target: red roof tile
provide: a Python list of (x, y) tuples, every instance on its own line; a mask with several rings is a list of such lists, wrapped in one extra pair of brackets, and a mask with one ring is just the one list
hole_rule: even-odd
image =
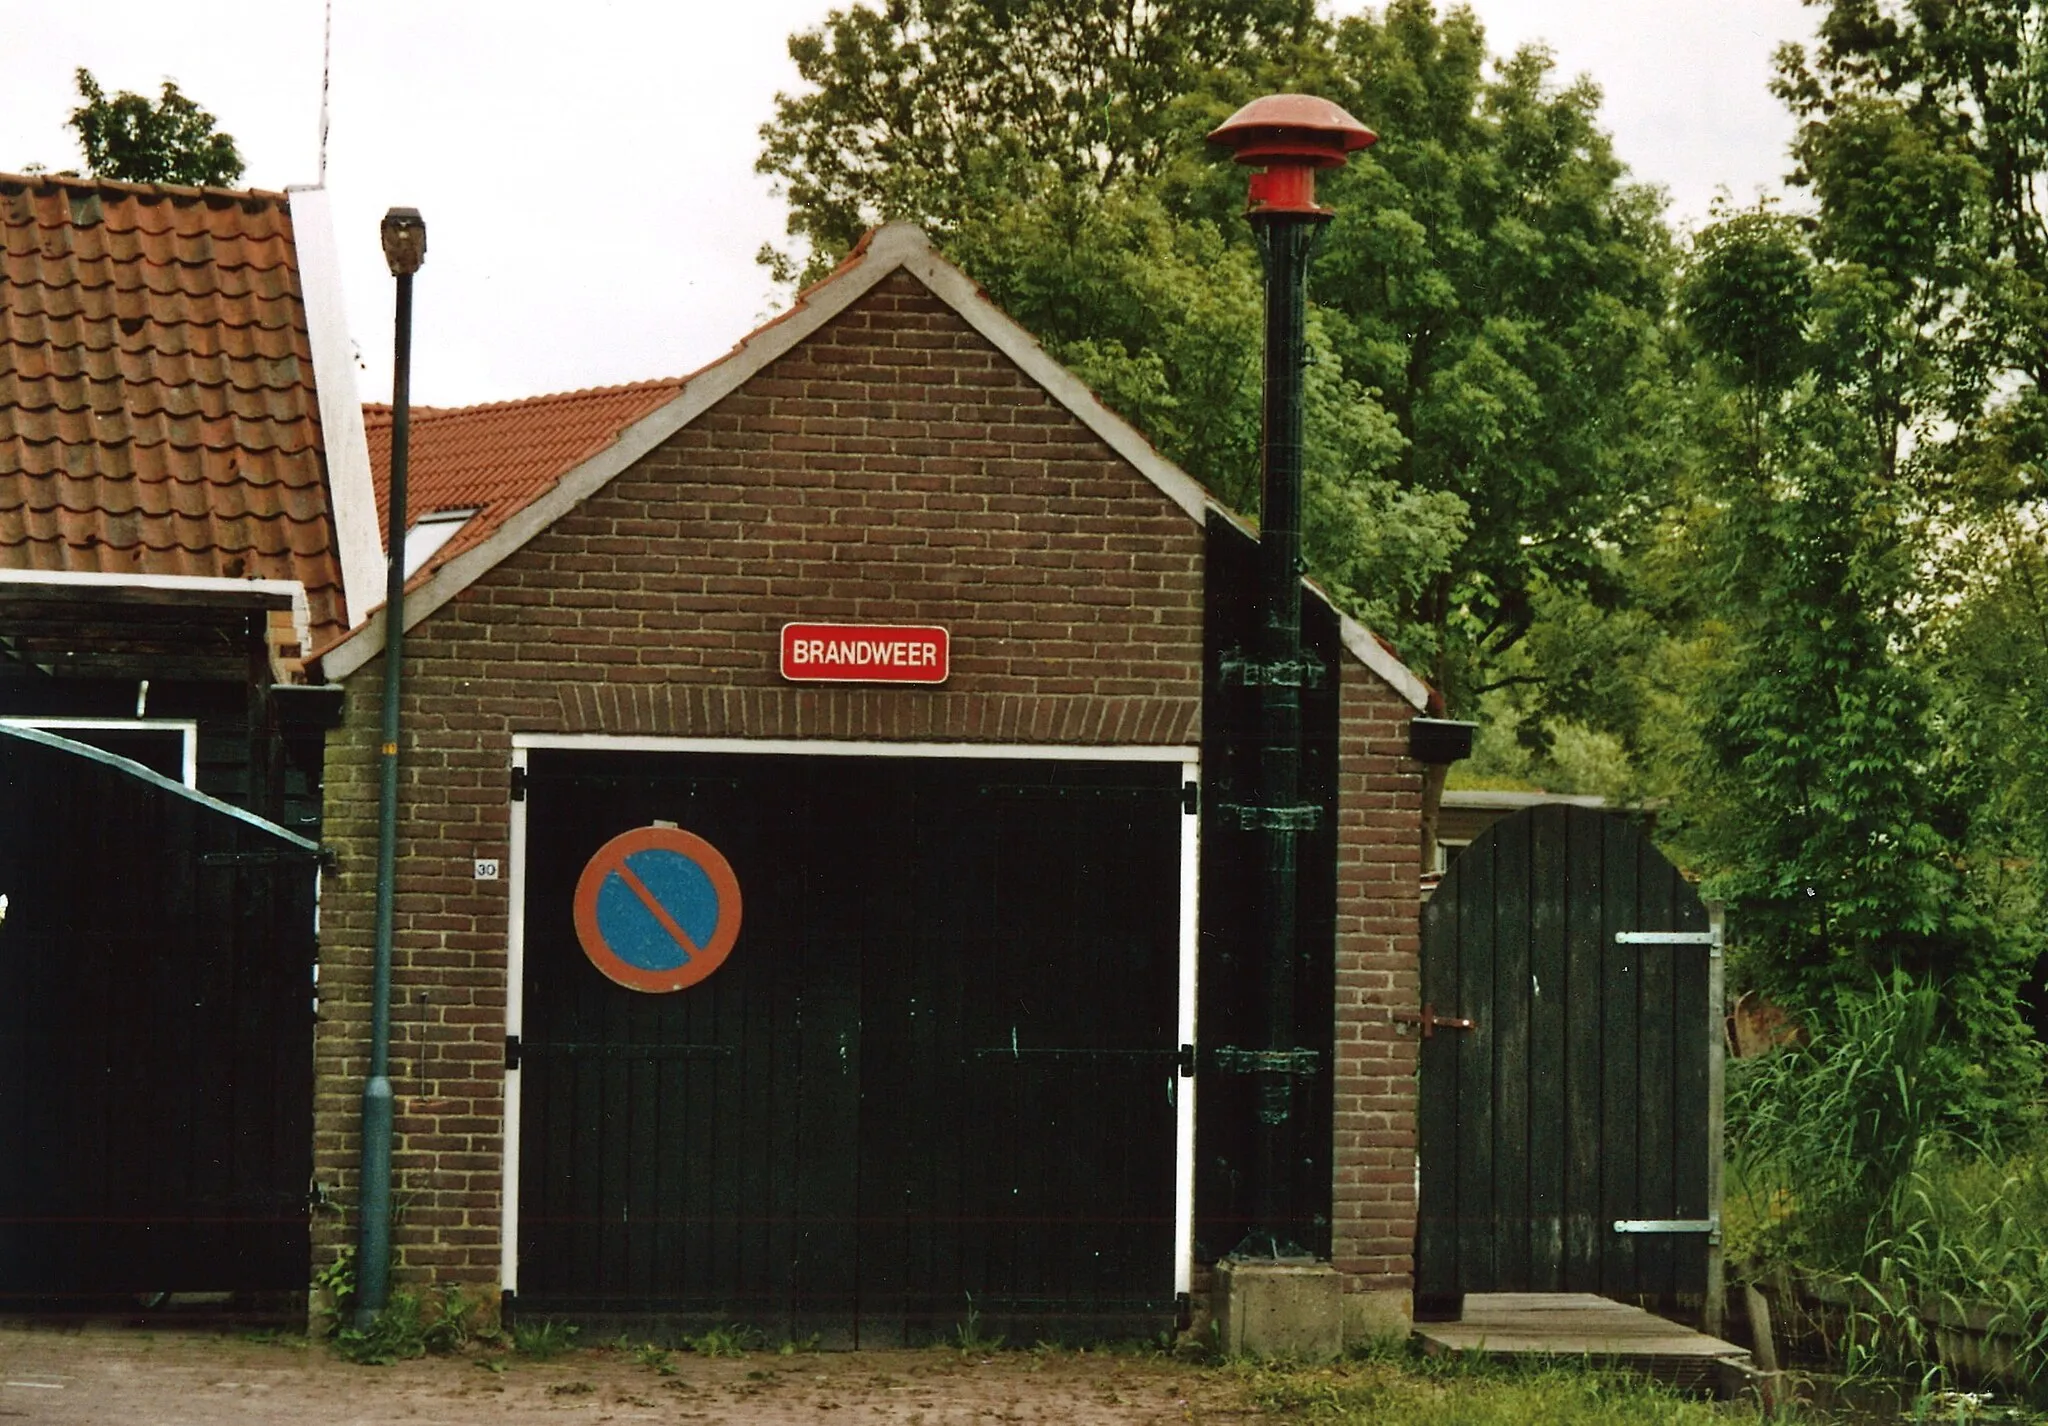
[[(478, 511), (414, 578), (485, 540), (506, 518), (551, 488), (563, 475), (616, 441), (625, 429), (677, 396), (685, 380), (674, 378), (462, 408), (413, 407), (411, 415), (407, 504), (413, 521), (437, 511), (474, 508)], [(390, 406), (370, 405), (363, 409), (382, 529), (389, 545), (388, 515), (392, 420)]]
[(316, 642), (345, 628), (340, 566), (326, 486), (311, 357), (287, 195), (53, 177), (0, 175), (0, 567), (49, 571), (284, 578), (305, 584)]

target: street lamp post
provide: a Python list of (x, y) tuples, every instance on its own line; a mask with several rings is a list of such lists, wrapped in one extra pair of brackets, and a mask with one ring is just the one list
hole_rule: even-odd
[(1260, 689), (1258, 801), (1232, 809), (1241, 824), (1264, 833), (1260, 894), (1265, 1046), (1251, 1061), (1257, 1081), (1255, 1226), (1231, 1256), (1266, 1260), (1307, 1258), (1292, 1185), (1299, 1156), (1296, 1079), (1311, 1068), (1295, 1045), (1295, 987), (1298, 953), (1298, 838), (1315, 826), (1322, 809), (1301, 799), (1302, 689), (1320, 678), (1320, 664), (1304, 656), (1301, 640), (1301, 505), (1306, 276), (1313, 250), (1332, 213), (1315, 202), (1315, 172), (1340, 166), (1377, 137), (1338, 106), (1313, 96), (1282, 94), (1255, 99), (1207, 136), (1232, 150), (1238, 163), (1251, 166), (1248, 212), (1266, 269), (1262, 454), (1263, 492), (1259, 536), (1259, 617), (1256, 649), (1234, 661), (1245, 682)]
[(389, 1055), (398, 787), (398, 766), (409, 442), (409, 398), (413, 276), (424, 262), (426, 227), (416, 208), (392, 208), (381, 221), (380, 234), (389, 269), (396, 280), (395, 345), (392, 442), (388, 501), (389, 554), (385, 608), (385, 636), (380, 753), (380, 814), (376, 891), (371, 1060), (362, 1100), (361, 1205), (357, 1262), (356, 1324), (366, 1328), (388, 1302), (391, 1243), (391, 1168), (394, 1106), (389, 1074)]

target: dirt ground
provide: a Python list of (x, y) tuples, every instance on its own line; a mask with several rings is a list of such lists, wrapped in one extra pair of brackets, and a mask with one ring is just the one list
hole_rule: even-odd
[(1028, 1426), (1164, 1426), (1226, 1422), (1248, 1415), (1235, 1384), (1217, 1373), (1152, 1355), (1005, 1351), (967, 1357), (952, 1349), (704, 1358), (678, 1352), (668, 1359), (669, 1375), (618, 1350), (582, 1349), (543, 1363), (508, 1359), (495, 1371), (476, 1358), (432, 1358), (380, 1367), (355, 1366), (299, 1339), (270, 1341), (204, 1332), (0, 1325), (0, 1426), (18, 1421), (69, 1426), (232, 1426), (304, 1421), (327, 1426), (382, 1426), (386, 1423), (489, 1423), (493, 1426), (567, 1426), (583, 1422), (744, 1422), (770, 1426)]

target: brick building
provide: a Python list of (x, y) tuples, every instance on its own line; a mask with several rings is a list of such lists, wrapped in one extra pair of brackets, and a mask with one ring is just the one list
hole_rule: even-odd
[[(434, 538), (408, 593), (394, 1022), (396, 1277), (505, 1289), (515, 1310), (746, 1322), (834, 1342), (915, 1340), (963, 1317), (1104, 1326), (1160, 1320), (1244, 1226), (1243, 1081), (1221, 1057), (1246, 971), (1242, 862), (1254, 844), (1222, 815), (1247, 763), (1245, 703), (1217, 674), (1251, 590), (1247, 530), (1094, 398), (908, 226), (889, 226), (726, 358), (687, 379), (414, 416), (412, 531)], [(1300, 1217), (1343, 1275), (1354, 1329), (1406, 1314), (1414, 1225), (1414, 1040), (1391, 1017), (1416, 1001), (1420, 786), (1407, 735), (1429, 692), (1365, 630), (1311, 599), (1306, 634), (1332, 674), (1310, 701), (1308, 786), (1332, 814), (1308, 843), (1301, 1044), (1317, 1050)], [(324, 891), (316, 1133), (315, 1267), (353, 1241), (358, 1101), (367, 1060), (382, 612), (320, 653), (348, 706), (328, 751), (326, 837), (340, 860)], [(944, 630), (942, 683), (792, 680), (778, 636), (792, 622)], [(628, 901), (605, 901), (626, 882), (690, 960), (731, 916), (739, 938), (715, 973), (674, 994), (635, 993)], [(612, 836), (700, 835), (732, 868), (704, 898), (621, 875)]]

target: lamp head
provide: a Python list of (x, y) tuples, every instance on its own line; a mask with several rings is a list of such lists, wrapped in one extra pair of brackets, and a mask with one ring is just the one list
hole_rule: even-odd
[(419, 211), (409, 207), (394, 207), (387, 211), (380, 225), (380, 235), (389, 270), (394, 277), (408, 276), (416, 272), (423, 263), (426, 250), (426, 228)]

